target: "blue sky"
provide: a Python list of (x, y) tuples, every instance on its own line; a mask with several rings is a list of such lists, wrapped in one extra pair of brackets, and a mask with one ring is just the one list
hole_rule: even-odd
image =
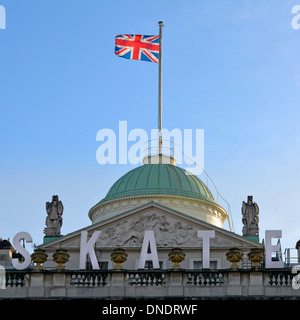
[(282, 247), (293, 247), (300, 238), (300, 228), (297, 222), (299, 216), (300, 144), (299, 112), (300, 92), (300, 30), (291, 28), (292, 8), (298, 1), (254, 1), (187, 1), (152, 1), (151, 6), (146, 1), (74, 1), (0, 0), (6, 11), (7, 27), (0, 31), (0, 102), (1, 118), (0, 195), (0, 238), (12, 238), (19, 231), (28, 231), (37, 245), (42, 242), (46, 216), (45, 202), (50, 201), (53, 194), (58, 194), (64, 205), (62, 233), (66, 234), (90, 224), (87, 214), (89, 209), (104, 197), (110, 186), (122, 175), (135, 166), (129, 165), (99, 165), (96, 160), (96, 152), (99, 145), (95, 136), (102, 127), (118, 130), (119, 121), (128, 120), (128, 130), (141, 127), (148, 132), (157, 125), (157, 64), (121, 59), (114, 55), (114, 36), (121, 33), (158, 34), (158, 20), (164, 21), (163, 65), (163, 127), (170, 129), (205, 129), (205, 169), (213, 179), (220, 192), (230, 202), (236, 233), (242, 234), (241, 204), (251, 194), (260, 207), (260, 238), (264, 238), (265, 229), (283, 229)]

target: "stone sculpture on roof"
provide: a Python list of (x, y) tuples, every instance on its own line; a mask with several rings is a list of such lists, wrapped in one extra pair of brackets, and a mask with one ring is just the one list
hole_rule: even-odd
[(258, 205), (254, 202), (253, 201), (253, 197), (248, 195), (248, 199), (246, 204), (244, 200), (242, 206), (242, 221), (244, 225), (243, 230), (243, 236), (257, 236), (259, 233), (259, 228), (258, 224), (259, 220), (258, 214), (259, 216), (259, 209)]
[(52, 202), (46, 202), (46, 213), (47, 211), (46, 226), (47, 226), (44, 230), (45, 236), (48, 237), (59, 237), (61, 234), (60, 230), (61, 230), (62, 223), (63, 205), (61, 201), (59, 199), (57, 195), (53, 195), (52, 200)]

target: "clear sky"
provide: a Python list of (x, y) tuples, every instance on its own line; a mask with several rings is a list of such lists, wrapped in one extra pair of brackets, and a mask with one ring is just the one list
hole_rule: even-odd
[(42, 242), (46, 216), (45, 203), (57, 193), (64, 204), (62, 235), (89, 225), (88, 210), (104, 197), (110, 186), (134, 165), (99, 165), (96, 160), (96, 151), (100, 144), (95, 137), (101, 128), (110, 128), (117, 131), (119, 121), (128, 120), (128, 129), (143, 128), (148, 132), (157, 125), (157, 64), (122, 59), (114, 55), (114, 36), (121, 33), (158, 34), (158, 20), (164, 21), (163, 66), (163, 127), (170, 129), (205, 129), (205, 168), (231, 206), (236, 233), (242, 234), (241, 205), (252, 194), (260, 209), (260, 239), (264, 238), (265, 229), (279, 229), (283, 230), (282, 247), (293, 247), (300, 238), (299, 215), (300, 181), (300, 58), (300, 31), (292, 28), (292, 8), (298, 1), (267, 0), (255, 1), (154, 0), (150, 3), (145, 1), (55, 0), (0, 0), (6, 11), (6, 30), (0, 30), (0, 108), (1, 112), (0, 157), (0, 237), (12, 239), (18, 231), (28, 231), (37, 245)]

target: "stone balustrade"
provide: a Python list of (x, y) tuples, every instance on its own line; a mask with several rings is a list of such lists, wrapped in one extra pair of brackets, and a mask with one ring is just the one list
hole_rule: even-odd
[(163, 271), (159, 272), (155, 271), (130, 271), (129, 274), (129, 284), (132, 286), (164, 286), (165, 284), (166, 277), (166, 273)]
[(0, 298), (67, 298), (128, 298), (145, 297), (170, 298), (174, 297), (187, 298), (201, 298), (260, 297), (282, 297), (291, 298), (300, 296), (300, 290), (292, 288), (292, 281), (293, 275), (290, 269), (270, 270), (263, 269), (259, 270), (234, 270), (230, 269), (218, 270), (186, 270), (182, 269), (152, 270), (128, 270), (124, 269), (118, 270), (99, 271), (56, 269), (49, 270), (39, 269), (30, 269), (22, 271), (6, 270), (6, 289), (0, 290)]

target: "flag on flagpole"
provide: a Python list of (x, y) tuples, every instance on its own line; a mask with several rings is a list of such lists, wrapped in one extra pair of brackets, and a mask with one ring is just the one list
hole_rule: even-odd
[(117, 56), (129, 59), (141, 60), (150, 62), (159, 63), (159, 35), (141, 35), (123, 34), (121, 35), (116, 35), (115, 40), (115, 53)]
[[(128, 59), (142, 60), (150, 62), (158, 63), (158, 128), (159, 151), (159, 155), (163, 154), (162, 153), (162, 98), (162, 32), (164, 25), (162, 21), (158, 21), (159, 29), (159, 35), (142, 35), (124, 34), (120, 34), (116, 35), (115, 40), (115, 54), (120, 57)], [(160, 157), (159, 160), (161, 164), (162, 157)]]

